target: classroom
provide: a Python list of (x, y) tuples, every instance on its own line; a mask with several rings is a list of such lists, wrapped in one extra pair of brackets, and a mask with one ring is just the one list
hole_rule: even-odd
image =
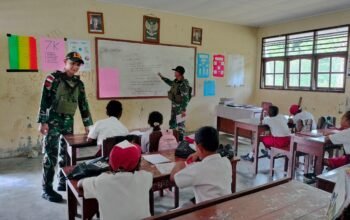
[[(2, 0), (0, 4), (0, 93), (0, 219), (234, 219), (349, 219), (350, 168), (350, 99), (349, 90), (350, 68), (349, 45), (350, 23), (350, 0), (329, 1), (325, 0), (294, 1), (258, 0), (251, 1), (233, 0), (202, 1), (168, 0), (137, 1), (125, 0), (33, 0)], [(130, 174), (144, 178), (137, 181), (142, 187), (130, 184), (122, 191), (128, 199), (113, 200), (123, 213), (110, 213), (99, 197), (88, 198), (88, 179), (70, 178), (73, 169), (94, 159), (106, 159), (109, 155), (109, 162), (104, 161), (112, 172), (105, 172), (89, 179)], [(73, 113), (68, 113), (70, 106), (58, 112), (56, 100), (51, 101), (50, 94), (57, 90), (73, 100), (64, 102), (73, 106)], [(104, 137), (98, 137), (96, 122), (113, 118), (119, 127), (106, 131)], [(215, 189), (204, 186), (201, 190), (183, 175), (186, 171), (195, 173), (198, 179), (206, 184), (214, 184)], [(137, 167), (127, 172), (124, 167), (113, 168), (124, 161), (128, 164), (135, 153)], [(68, 94), (59, 89), (60, 78), (77, 92)], [(174, 138), (170, 142), (177, 145), (170, 150), (160, 151), (161, 146), (167, 141), (164, 137)], [(209, 164), (219, 151), (221, 167), (217, 168)], [(193, 167), (203, 170), (206, 162), (208, 171), (200, 176)], [(141, 188), (148, 191), (135, 199), (129, 193), (140, 193)], [(112, 153), (119, 158), (117, 165), (113, 164)], [(58, 153), (59, 145), (66, 148), (62, 155)], [(62, 166), (57, 158), (61, 156), (65, 158)], [(216, 188), (215, 184), (223, 184), (223, 178), (227, 185)], [(299, 114), (311, 116), (296, 120)], [(147, 214), (135, 217), (141, 209)], [(106, 135), (124, 129), (124, 133)], [(182, 148), (187, 156), (178, 156)], [(50, 152), (48, 146), (55, 148), (54, 153)], [(65, 189), (57, 191), (57, 186), (61, 186)], [(138, 151), (126, 153), (131, 148)], [(121, 204), (133, 199), (131, 204)], [(57, 133), (51, 132), (58, 127)]]

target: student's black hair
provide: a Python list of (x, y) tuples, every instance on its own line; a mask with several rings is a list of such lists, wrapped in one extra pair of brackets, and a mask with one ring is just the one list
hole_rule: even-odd
[(108, 117), (109, 116), (113, 116), (118, 118), (119, 119), (121, 117), (122, 113), (122, 104), (120, 102), (115, 100), (111, 100), (107, 105), (106, 108)]
[(274, 117), (278, 115), (279, 111), (279, 108), (277, 106), (271, 105), (273, 106), (270, 106), (268, 110), (268, 114), (270, 117)]
[(219, 137), (218, 132), (215, 128), (208, 126), (207, 126), (200, 128), (195, 134), (195, 140), (196, 144), (200, 144), (204, 149), (211, 152), (215, 152), (218, 149), (219, 145)]
[(161, 113), (157, 111), (154, 111), (150, 113), (148, 119), (148, 123), (152, 128), (153, 126), (153, 131), (159, 131), (160, 129), (160, 125), (162, 125), (163, 121), (163, 117)]

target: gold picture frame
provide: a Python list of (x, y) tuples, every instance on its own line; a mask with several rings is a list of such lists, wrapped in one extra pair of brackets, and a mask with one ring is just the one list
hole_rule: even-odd
[(87, 19), (88, 31), (89, 33), (100, 34), (104, 34), (104, 26), (103, 13), (97, 12), (87, 12)]
[(160, 39), (160, 19), (156, 17), (144, 16), (143, 17), (143, 42), (155, 43), (159, 43)]
[(191, 42), (192, 44), (197, 45), (202, 45), (202, 40), (203, 32), (202, 28), (192, 27)]

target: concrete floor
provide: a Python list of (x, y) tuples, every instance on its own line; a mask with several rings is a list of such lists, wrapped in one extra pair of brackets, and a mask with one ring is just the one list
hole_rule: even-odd
[[(67, 219), (67, 206), (66, 202), (59, 204), (49, 202), (41, 198), (41, 166), (42, 156), (33, 159), (23, 158), (18, 158), (0, 159), (0, 220), (22, 220), (33, 219), (44, 220), (49, 219), (62, 220)], [(237, 191), (244, 190), (256, 186), (267, 183), (273, 180), (269, 175), (269, 159), (263, 158), (259, 160), (259, 171), (257, 175), (253, 175), (253, 168), (250, 162), (240, 161), (237, 167)], [(173, 195), (169, 192), (163, 197), (159, 197), (157, 192), (155, 195), (155, 213), (161, 213), (173, 208)], [(190, 198), (194, 197), (191, 189), (180, 190), (180, 205), (186, 203)], [(246, 154), (251, 150), (251, 146), (246, 141), (239, 144), (239, 155)], [(224, 144), (228, 143), (232, 143), (232, 136), (224, 134), (220, 134), (220, 142)], [(282, 171), (283, 163), (283, 159), (277, 160), (277, 166)], [(283, 172), (276, 172), (274, 179), (278, 179), (283, 177)], [(61, 194), (66, 200), (66, 192)], [(58, 185), (55, 181), (54, 186)]]

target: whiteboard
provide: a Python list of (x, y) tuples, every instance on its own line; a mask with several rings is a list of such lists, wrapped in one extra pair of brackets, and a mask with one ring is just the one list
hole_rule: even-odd
[(161, 80), (157, 73), (160, 72), (170, 79), (174, 79), (174, 71), (170, 70), (181, 64), (185, 69), (185, 77), (189, 82), (195, 92), (195, 64), (196, 48), (184, 46), (159, 44), (148, 44), (140, 42), (101, 38), (96, 38), (96, 58), (97, 80), (97, 97), (101, 99), (126, 98), (154, 98), (167, 96), (167, 92), (170, 87)]

